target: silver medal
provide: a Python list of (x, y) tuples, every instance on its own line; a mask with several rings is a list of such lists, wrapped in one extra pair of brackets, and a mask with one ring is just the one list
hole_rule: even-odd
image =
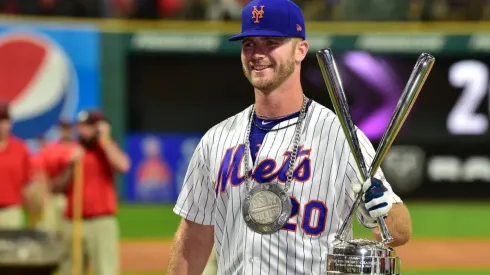
[[(283, 191), (279, 182), (274, 182), (259, 184), (251, 189), (250, 186), (249, 173), (246, 172), (244, 180), (246, 186), (247, 194), (242, 207), (242, 214), (247, 226), (255, 232), (262, 234), (269, 234), (279, 231), (287, 222), (291, 214), (292, 206), (290, 199), (287, 193), (290, 187), (293, 177), (294, 164), (296, 159), (299, 146), (301, 129), (306, 113), (307, 98), (304, 95), (303, 104), (296, 125), (295, 133), (293, 141), (293, 149), (290, 157), (290, 161), (287, 173), (287, 180)], [(250, 121), (247, 127), (245, 146), (245, 153), (244, 162), (246, 171), (250, 171), (249, 163), (250, 141), (249, 139), (251, 126), (253, 120), (254, 108), (252, 106)]]
[(288, 220), (291, 213), (292, 207), (291, 201), (284, 191), (280, 188), (279, 183), (265, 183), (256, 186), (253, 188), (244, 201), (242, 208), (244, 219), (249, 228), (258, 233), (265, 234), (271, 234), (281, 229)]

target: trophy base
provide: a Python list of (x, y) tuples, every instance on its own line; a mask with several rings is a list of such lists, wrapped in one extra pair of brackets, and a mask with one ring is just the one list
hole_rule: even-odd
[(327, 257), (326, 275), (401, 275), (401, 262), (400, 258), (396, 257), (395, 252), (393, 249), (379, 242), (369, 240), (359, 239), (360, 240), (343, 241), (335, 245), (334, 245), (332, 254), (328, 254)]

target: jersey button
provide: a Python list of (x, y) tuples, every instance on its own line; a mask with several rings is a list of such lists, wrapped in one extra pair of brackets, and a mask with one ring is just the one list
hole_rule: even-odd
[(253, 258), (249, 258), (249, 262), (252, 263), (254, 262)]

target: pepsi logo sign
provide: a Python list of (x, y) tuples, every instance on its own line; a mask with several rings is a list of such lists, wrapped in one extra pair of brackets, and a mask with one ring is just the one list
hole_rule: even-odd
[(25, 139), (34, 138), (49, 131), (62, 117), (70, 119), (75, 115), (78, 99), (78, 78), (73, 64), (64, 51), (56, 42), (41, 34), (31, 33), (10, 32), (0, 36), (0, 87), (0, 101), (10, 102), (10, 113), (14, 121), (13, 130), (14, 134)]

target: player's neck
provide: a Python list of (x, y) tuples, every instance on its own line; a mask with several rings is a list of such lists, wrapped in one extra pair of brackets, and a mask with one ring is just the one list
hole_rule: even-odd
[[(260, 91), (255, 91), (255, 110), (258, 115), (271, 118), (284, 116), (300, 111), (303, 101), (303, 91), (299, 77), (290, 79), (274, 90), (265, 93)], [(292, 80), (299, 79), (296, 81)]]

